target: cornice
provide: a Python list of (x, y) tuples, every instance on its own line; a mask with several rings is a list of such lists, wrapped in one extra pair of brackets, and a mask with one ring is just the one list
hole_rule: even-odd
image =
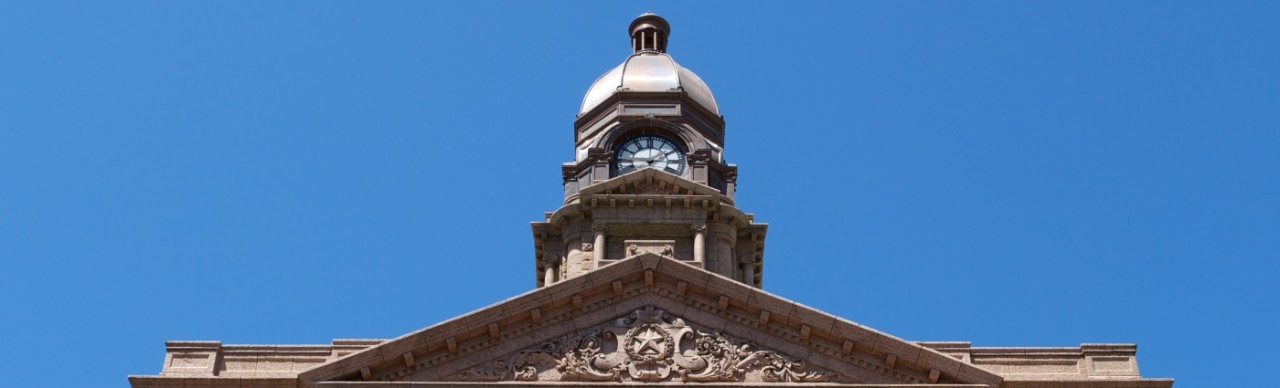
[(723, 116), (712, 113), (681, 91), (663, 92), (638, 92), (618, 91), (589, 111), (576, 117), (574, 121), (575, 131), (580, 131), (584, 128), (591, 126), (617, 112), (620, 105), (631, 104), (676, 103), (681, 107), (680, 112), (673, 116), (684, 116), (695, 115), (696, 119), (715, 127), (722, 131), (725, 126), (725, 122)]
[(650, 254), (643, 254), (587, 274), (538, 289), (442, 323), (409, 334), (301, 373), (298, 378), (305, 383), (338, 380), (390, 381), (411, 376), (433, 380), (445, 378), (473, 366), (562, 334), (566, 330), (594, 325), (648, 305), (657, 306), (699, 323), (718, 322), (720, 330), (744, 335), (754, 333), (757, 340), (785, 353), (800, 357), (815, 366), (845, 374), (857, 371), (879, 375), (880, 383), (967, 382), (997, 387), (1001, 377), (943, 354), (787, 300), (685, 264)]

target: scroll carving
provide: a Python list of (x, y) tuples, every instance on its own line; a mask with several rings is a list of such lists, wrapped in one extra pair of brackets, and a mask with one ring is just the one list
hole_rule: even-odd
[(538, 372), (536, 367), (533, 365), (534, 361), (524, 357), (515, 357), (515, 360), (502, 359), (494, 361), (490, 365), (483, 367), (474, 367), (461, 373), (461, 379), (465, 380), (484, 381), (501, 381), (505, 380), (524, 381), (536, 381)]
[(717, 331), (705, 332), (692, 327), (680, 318), (671, 316), (662, 310), (649, 306), (601, 327), (574, 332), (534, 348), (530, 348), (483, 366), (472, 368), (459, 374), (458, 379), (476, 381), (626, 381), (649, 382), (657, 381), (712, 382), (759, 381), (772, 382), (823, 382), (837, 379), (837, 374), (819, 370), (808, 370), (802, 360), (794, 360), (773, 351), (755, 349), (752, 344), (733, 339)]

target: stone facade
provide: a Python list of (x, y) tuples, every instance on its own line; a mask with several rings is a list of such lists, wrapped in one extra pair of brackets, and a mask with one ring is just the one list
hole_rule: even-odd
[(568, 203), (542, 221), (533, 223), (538, 286), (542, 287), (564, 279), (576, 277), (614, 263), (639, 251), (663, 253), (700, 268), (756, 286), (762, 283), (763, 247), (767, 225), (754, 223), (754, 217), (735, 208), (730, 198), (715, 188), (654, 169), (645, 169), (582, 188)]
[(131, 376), (134, 387), (229, 387), (252, 386), (273, 387), (404, 386), (471, 385), (501, 382), (505, 385), (553, 385), (569, 382), (584, 386), (639, 382), (658, 384), (743, 384), (747, 385), (818, 384), (848, 386), (1029, 387), (1170, 387), (1173, 380), (1141, 378), (1133, 344), (1087, 344), (1070, 348), (980, 348), (964, 342), (911, 342), (813, 309), (654, 252), (641, 252), (607, 267), (530, 292), (489, 307), (389, 340), (336, 340), (329, 346), (222, 345), (215, 342), (169, 342), (164, 370), (158, 376)]
[(675, 64), (664, 51), (670, 27), (660, 16), (644, 14), (629, 26), (635, 55), (599, 79), (588, 92), (575, 125), (577, 160), (564, 165), (565, 204), (533, 224), (536, 289), (502, 302), (390, 340), (334, 340), (328, 345), (226, 345), (213, 341), (170, 341), (160, 375), (129, 376), (132, 387), (284, 387), (295, 388), (471, 386), (611, 386), (635, 384), (721, 386), (1158, 388), (1172, 386), (1173, 380), (1143, 378), (1138, 371), (1135, 344), (1087, 344), (1066, 348), (974, 348), (967, 342), (910, 342), (761, 290), (766, 226), (737, 208), (733, 201), (737, 167), (722, 160), (724, 123), (709, 89), (693, 73)]

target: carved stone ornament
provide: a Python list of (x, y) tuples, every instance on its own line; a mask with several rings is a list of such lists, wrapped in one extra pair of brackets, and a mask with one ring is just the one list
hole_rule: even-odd
[(668, 257), (674, 257), (674, 247), (668, 244), (657, 246), (641, 246), (637, 244), (630, 244), (627, 248), (627, 257), (634, 256), (644, 253), (652, 253)]
[(592, 252), (594, 248), (594, 244), (592, 243), (587, 243), (583, 242), (581, 246), (581, 251), (586, 252)]
[(613, 158), (613, 152), (597, 148), (592, 148), (588, 150), (588, 154), (585, 160), (593, 164), (606, 164), (610, 163)]
[(562, 168), (562, 181), (566, 182), (577, 179), (577, 174), (578, 172), (576, 166), (570, 165), (563, 165)]
[(602, 326), (574, 332), (536, 347), (526, 349), (490, 363), (471, 368), (459, 374), (456, 379), (466, 381), (633, 381), (727, 382), (750, 381), (777, 382), (823, 382), (835, 380), (839, 375), (825, 371), (806, 370), (804, 363), (772, 351), (754, 349), (752, 344), (731, 338), (717, 331), (708, 333), (697, 329), (660, 309), (649, 306)]
[(691, 164), (705, 164), (711, 161), (712, 157), (712, 152), (705, 150), (698, 150), (689, 155), (688, 158)]
[(726, 169), (723, 173), (723, 179), (727, 182), (736, 183), (737, 175), (737, 168), (732, 168), (730, 169)]

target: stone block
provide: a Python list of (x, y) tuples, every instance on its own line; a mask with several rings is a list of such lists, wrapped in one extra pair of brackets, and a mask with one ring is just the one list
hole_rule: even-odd
[(708, 283), (708, 289), (716, 291), (720, 295), (728, 296), (732, 300), (734, 304), (741, 305), (747, 304), (756, 289), (734, 281), (719, 277), (715, 277)]
[(958, 371), (955, 376), (956, 379), (962, 381), (971, 381), (983, 384), (988, 384), (994, 386), (998, 386), (1003, 379), (998, 376), (971, 365), (967, 364), (961, 364)]
[(418, 349), (417, 342), (414, 338), (407, 337), (389, 341), (377, 347), (381, 357), (381, 363), (397, 363), (402, 362), (403, 354), (407, 352), (411, 352)]
[(923, 348), (917, 344), (909, 342), (890, 336), (881, 333), (877, 338), (874, 348), (880, 351), (896, 355), (899, 362), (904, 362), (913, 364), (917, 363), (919, 355)]
[(792, 321), (793, 327), (798, 322), (809, 325), (811, 329), (829, 336), (836, 319), (830, 315), (799, 303), (793, 303), (793, 307), (787, 318)]
[(943, 376), (956, 376), (959, 372), (959, 367), (964, 364), (959, 360), (946, 354), (930, 349), (926, 348), (919, 353), (917, 364), (927, 368), (936, 368)]
[(868, 348), (873, 347), (878, 333), (871, 329), (865, 327), (853, 322), (841, 319), (837, 319), (833, 324), (832, 329), (832, 335), (852, 340), (861, 348)]
[(789, 326), (791, 313), (794, 303), (788, 300), (782, 299), (762, 291), (757, 291), (749, 296), (750, 304), (757, 308), (770, 312), (770, 321), (776, 323)]

